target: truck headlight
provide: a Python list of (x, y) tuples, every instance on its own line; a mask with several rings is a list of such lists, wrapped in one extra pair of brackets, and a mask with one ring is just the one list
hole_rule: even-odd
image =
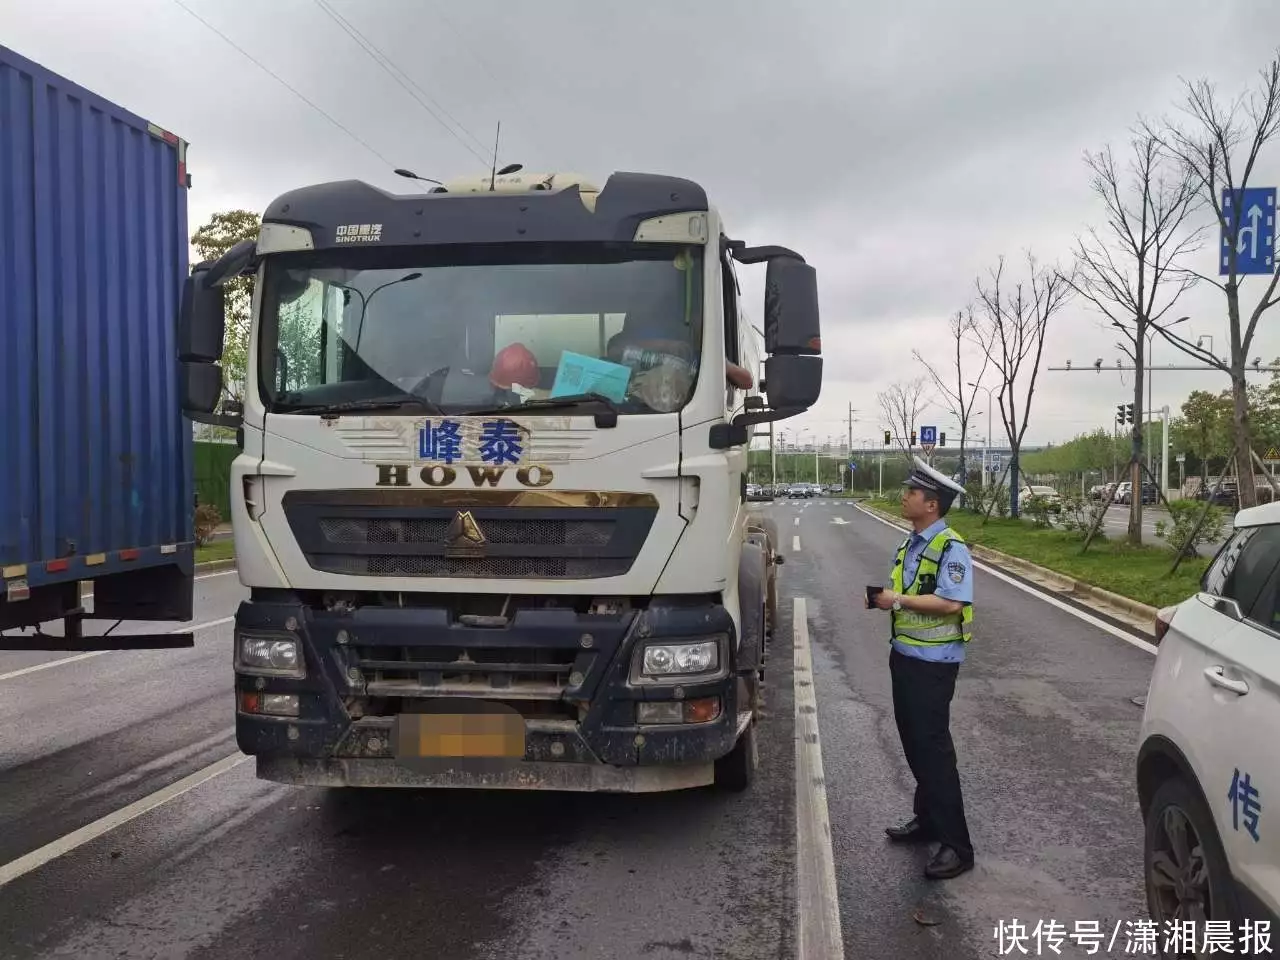
[(305, 664), (299, 642), (296, 638), (280, 637), (268, 637), (238, 634), (237, 654), (235, 667), (240, 672), (259, 675), (298, 678), (305, 678)]
[(721, 668), (721, 638), (692, 641), (687, 640), (650, 642), (640, 647), (635, 680), (656, 680), (686, 678), (718, 673)]

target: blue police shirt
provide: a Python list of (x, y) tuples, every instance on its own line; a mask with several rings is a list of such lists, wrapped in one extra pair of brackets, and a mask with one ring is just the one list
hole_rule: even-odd
[[(938, 580), (934, 593), (943, 598), (967, 604), (973, 603), (973, 560), (966, 544), (953, 541), (944, 549), (938, 573)], [(904, 558), (903, 577), (904, 592), (914, 579), (923, 553), (931, 539), (947, 527), (945, 518), (941, 518), (919, 533), (912, 532)], [(956, 641), (946, 644), (920, 647), (893, 640), (892, 647), (904, 655), (925, 660), (961, 663), (965, 656), (964, 641)]]

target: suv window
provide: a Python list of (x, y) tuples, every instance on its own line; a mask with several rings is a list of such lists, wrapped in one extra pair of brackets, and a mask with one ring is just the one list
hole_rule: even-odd
[(1216, 596), (1234, 599), (1245, 614), (1251, 616), (1264, 584), (1268, 582), (1280, 561), (1280, 525), (1241, 528), (1233, 534), (1206, 573), (1202, 585), (1205, 591)]
[(1257, 624), (1276, 632), (1280, 632), (1280, 566), (1278, 566), (1262, 589), (1251, 609), (1246, 611), (1247, 618)]

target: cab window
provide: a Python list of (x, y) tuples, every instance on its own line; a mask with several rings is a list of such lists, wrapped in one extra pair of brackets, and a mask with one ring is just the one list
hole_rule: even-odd
[(738, 299), (741, 292), (733, 266), (733, 262), (722, 237), (721, 263), (725, 342), (726, 358), (735, 363), (740, 363), (739, 347), (738, 312)]

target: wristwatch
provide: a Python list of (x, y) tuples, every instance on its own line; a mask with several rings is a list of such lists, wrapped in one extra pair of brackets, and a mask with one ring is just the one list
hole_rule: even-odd
[(892, 606), (892, 611), (902, 611), (903, 607), (901, 603), (899, 598), (895, 597)]

